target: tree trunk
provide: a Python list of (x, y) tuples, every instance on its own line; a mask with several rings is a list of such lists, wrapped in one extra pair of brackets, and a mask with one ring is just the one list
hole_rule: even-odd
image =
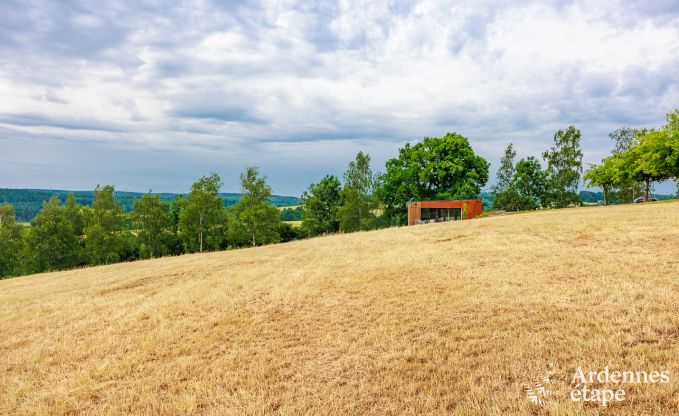
[(202, 214), (200, 215), (199, 216), (199, 249), (202, 254), (203, 251), (203, 218)]
[(603, 187), (603, 199), (604, 197), (603, 204), (605, 206), (607, 206), (607, 187)]
[(650, 184), (650, 178), (646, 178), (645, 181), (645, 189), (644, 202), (648, 202), (649, 198)]
[(256, 247), (256, 220), (253, 220), (253, 227), (252, 242), (252, 246), (255, 247)]

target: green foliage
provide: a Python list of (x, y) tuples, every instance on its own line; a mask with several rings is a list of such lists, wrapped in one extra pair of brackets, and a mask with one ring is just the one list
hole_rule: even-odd
[(91, 210), (87, 211), (84, 230), (86, 255), (89, 263), (94, 265), (111, 263), (119, 261), (123, 242), (123, 228), (125, 219), (122, 205), (114, 197), (115, 190), (113, 185), (98, 186), (94, 191), (94, 198)]
[(281, 224), (280, 215), (278, 209), (269, 203), (271, 196), (271, 189), (266, 182), (266, 176), (260, 175), (257, 167), (247, 167), (245, 171), (240, 175), (242, 198), (232, 209), (233, 219), (230, 223), (230, 238), (236, 245), (243, 245), (246, 241), (250, 241), (253, 247), (258, 245), (279, 242)]
[(298, 206), (294, 208), (286, 208), (280, 211), (280, 219), (283, 221), (302, 221), (302, 206)]
[(514, 160), (516, 156), (516, 153), (513, 148), (513, 144), (511, 142), (506, 149), (503, 157), (501, 158), (500, 167), (497, 172), (497, 179), (492, 188), (492, 192), (497, 195), (503, 192), (512, 186), (514, 173)]
[(628, 128), (619, 129), (610, 134), (615, 143), (615, 147), (611, 156), (604, 159), (602, 165), (594, 166), (586, 173), (585, 178), (590, 186), (598, 186), (604, 190), (604, 199), (607, 204), (609, 191), (614, 202), (630, 202), (643, 191), (645, 199), (649, 198), (653, 183), (667, 179), (679, 177), (679, 109), (666, 114), (666, 124), (659, 129), (650, 129), (635, 130)]
[(512, 185), (517, 189), (518, 194), (522, 196), (522, 210), (538, 208), (541, 204), (541, 199), (545, 192), (547, 184), (547, 179), (546, 172), (542, 168), (538, 160), (535, 157), (531, 156), (521, 160), (515, 165), (515, 172), (512, 178)]
[(520, 160), (513, 169), (512, 175), (510, 179), (505, 181), (503, 190), (495, 194), (493, 202), (493, 206), (497, 209), (508, 211), (515, 211), (537, 209), (541, 204), (541, 198), (544, 193), (546, 186), (546, 173), (542, 170), (539, 161), (533, 156)]
[[(58, 198), (54, 195), (45, 205), (38, 215), (33, 220), (26, 246), (27, 258), (27, 271), (34, 272), (52, 271), (79, 266), (81, 259), (80, 234), (76, 233), (72, 222), (67, 213), (66, 208), (60, 207)], [(69, 207), (73, 210), (74, 206)]]
[(280, 225), (279, 232), (280, 238), (280, 242), (287, 242), (304, 238), (305, 234), (301, 228), (293, 226), (290, 224), (282, 222)]
[(191, 191), (182, 205), (182, 209), (179, 215), (179, 235), (187, 252), (200, 252), (218, 249), (224, 239), (226, 218), (223, 208), (223, 202), (218, 194), (222, 184), (219, 174), (213, 173), (208, 176), (204, 176), (192, 184)]
[(494, 196), (491, 192), (487, 192), (484, 191), (480, 192), (479, 197), (482, 201), (483, 209), (484, 211), (494, 209), (493, 202)]
[(573, 126), (569, 126), (566, 130), (558, 130), (554, 135), (554, 145), (550, 150), (543, 152), (543, 158), (547, 161), (548, 165), (546, 170), (547, 174), (547, 187), (543, 203), (557, 207), (564, 207), (579, 201), (577, 192), (582, 168), (582, 152), (580, 142), (581, 132)]
[(81, 205), (77, 203), (74, 193), (70, 193), (67, 198), (64, 205), (64, 214), (71, 225), (73, 229), (73, 233), (77, 236), (82, 236), (84, 229), (84, 221), (82, 207)]
[(604, 205), (608, 205), (608, 196), (611, 189), (624, 181), (620, 172), (620, 160), (621, 160), (618, 153), (603, 160), (601, 165), (592, 165), (585, 173), (584, 178), (588, 185), (589, 186), (601, 187), (603, 190), (603, 199)]
[(622, 156), (623, 162), (620, 175), (634, 181), (644, 182), (644, 198), (649, 199), (652, 183), (679, 176), (679, 138), (672, 124), (671, 112), (668, 116), (668, 123), (659, 130), (644, 130), (639, 133), (638, 144), (630, 149)]
[(455, 133), (449, 133), (441, 138), (427, 138), (412, 146), (408, 144), (399, 150), (399, 156), (386, 162), (386, 172), (381, 177), (378, 195), (384, 206), (385, 213), (390, 220), (397, 224), (405, 224), (407, 220), (407, 205), (409, 201), (420, 200), (469, 199), (478, 197), (482, 187), (487, 183), (489, 163), (483, 158), (475, 155), (467, 138)]
[(341, 185), (339, 179), (332, 175), (327, 175), (318, 184), (312, 183), (302, 196), (301, 200), (303, 229), (307, 234), (313, 236), (328, 233), (333, 233), (339, 231), (338, 211), (342, 203), (341, 196)]
[(375, 176), (370, 167), (370, 156), (360, 151), (354, 160), (350, 162), (347, 170), (344, 175), (344, 186), (341, 192), (342, 205), (337, 212), (337, 217), (339, 221), (339, 227), (342, 232), (351, 232), (371, 229), (376, 227), (376, 216), (374, 212), (377, 206), (375, 195)]
[(0, 278), (18, 275), (22, 273), (21, 266), (21, 254), (23, 250), (22, 227), (16, 221), (13, 205), (4, 204), (0, 206)]
[(510, 186), (494, 196), (493, 205), (496, 209), (507, 211), (518, 211), (528, 209), (524, 207), (530, 203), (520, 194), (515, 186), (511, 185)]
[(149, 192), (140, 199), (135, 201), (132, 217), (138, 230), (138, 237), (140, 245), (141, 257), (157, 257), (167, 255), (170, 251), (170, 246), (172, 239), (172, 234), (173, 218), (169, 204), (162, 202), (159, 195), (153, 195)]

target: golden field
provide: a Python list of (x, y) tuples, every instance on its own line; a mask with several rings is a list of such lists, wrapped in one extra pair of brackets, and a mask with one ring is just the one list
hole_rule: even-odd
[[(458, 414), (462, 415), (555, 414), (679, 414), (679, 202), (565, 209), (333, 236), (257, 248), (177, 257), (0, 280), (0, 414), (299, 415), (307, 414), (358, 415)], [(587, 370), (668, 370), (669, 384), (625, 385), (626, 400), (604, 407), (569, 400), (571, 378), (578, 365)], [(543, 406), (530, 403), (523, 389), (547, 369), (552, 368), (550, 395)]]

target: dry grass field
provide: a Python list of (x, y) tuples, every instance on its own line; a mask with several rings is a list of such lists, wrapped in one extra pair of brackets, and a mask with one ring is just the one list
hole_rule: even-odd
[[(162, 259), (17, 278), (0, 282), (0, 414), (108, 414), (207, 415), (318, 414), (380, 415), (441, 414), (480, 415), (679, 414), (679, 202), (556, 210), (326, 237), (259, 248)], [(570, 382), (577, 366), (590, 370), (610, 369), (643, 371), (670, 370), (669, 384), (624, 385), (627, 400), (604, 407), (569, 400)], [(549, 368), (553, 368), (551, 394), (543, 406), (531, 404), (523, 387)]]

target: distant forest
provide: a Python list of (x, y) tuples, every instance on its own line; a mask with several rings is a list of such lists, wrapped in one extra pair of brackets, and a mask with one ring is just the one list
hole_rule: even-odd
[[(63, 205), (69, 193), (73, 193), (78, 204), (91, 207), (94, 196), (93, 191), (76, 191), (29, 189), (12, 189), (0, 188), (0, 204), (12, 204), (15, 209), (16, 220), (20, 222), (29, 222), (39, 213), (43, 206), (55, 194)], [(115, 198), (122, 205), (125, 212), (132, 211), (135, 200), (140, 200), (145, 193), (116, 191)], [(272, 195), (270, 203), (276, 207), (293, 206), (300, 204), (300, 197)], [(236, 204), (241, 197), (241, 193), (219, 193), (220, 197), (224, 200), (224, 207), (229, 207)], [(283, 210), (283, 220), (301, 220), (301, 210)], [(166, 193), (153, 193), (160, 196), (161, 201), (168, 202), (174, 201), (179, 196), (185, 196), (184, 194)]]
[[(12, 204), (15, 208), (16, 220), (20, 222), (30, 222), (39, 212), (43, 206), (53, 195), (57, 196), (62, 204), (66, 201), (68, 194), (73, 193), (76, 198), (76, 202), (82, 205), (91, 207), (94, 195), (92, 191), (75, 191), (28, 189), (12, 189), (0, 188), (0, 204)], [(278, 207), (284, 207), (297, 206), (293, 208), (286, 208), (281, 211), (281, 221), (301, 221), (301, 214), (300, 197), (273, 195), (271, 199), (271, 204)], [(134, 201), (141, 199), (145, 193), (116, 191), (115, 197), (122, 205), (125, 212), (132, 211)], [(584, 203), (595, 203), (603, 201), (603, 192), (579, 191), (580, 201)], [(235, 205), (241, 197), (241, 193), (220, 193), (226, 207)], [(480, 192), (479, 198), (482, 199), (484, 210), (493, 209), (493, 192)], [(159, 193), (161, 201), (168, 202), (174, 201), (178, 196), (185, 196), (184, 194), (166, 193)], [(657, 200), (673, 199), (675, 195), (652, 194)]]

